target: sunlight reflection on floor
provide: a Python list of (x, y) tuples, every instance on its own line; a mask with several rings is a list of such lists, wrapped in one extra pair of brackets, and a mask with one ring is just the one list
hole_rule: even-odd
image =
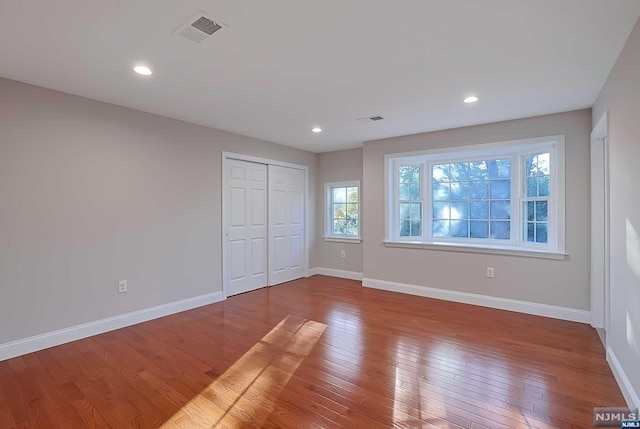
[[(179, 404), (180, 408), (168, 421), (163, 424), (162, 428), (227, 428), (232, 429), (250, 426), (259, 427), (267, 420), (275, 405), (275, 400), (302, 361), (311, 351), (324, 332), (327, 326), (321, 323), (287, 316), (229, 368), (198, 395), (190, 399), (186, 398)], [(181, 395), (165, 383), (148, 373), (146, 378), (154, 387), (168, 398), (174, 400)]]

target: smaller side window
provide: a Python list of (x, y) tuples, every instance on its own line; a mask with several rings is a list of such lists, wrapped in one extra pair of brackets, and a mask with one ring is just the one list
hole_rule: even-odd
[(337, 182), (325, 184), (326, 202), (326, 217), (325, 238), (335, 238), (356, 239), (360, 239), (360, 201), (359, 194), (360, 186), (358, 181), (352, 182)]
[(421, 183), (421, 165), (400, 165), (398, 168), (398, 179), (399, 225), (400, 237), (418, 237), (422, 235), (422, 219), (423, 207)]
[(523, 234), (522, 241), (529, 243), (547, 244), (549, 240), (550, 184), (551, 182), (550, 158), (551, 154), (548, 152), (543, 152), (524, 156), (524, 184), (525, 190), (523, 198)]

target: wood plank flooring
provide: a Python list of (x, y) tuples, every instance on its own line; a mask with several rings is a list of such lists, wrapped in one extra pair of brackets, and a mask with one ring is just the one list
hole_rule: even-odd
[(0, 362), (0, 428), (267, 428), (525, 428), (592, 428), (592, 407), (626, 405), (606, 363), (604, 351), (595, 331), (586, 325), (363, 288), (358, 282), (328, 277), (317, 276), (232, 297), (227, 301)]

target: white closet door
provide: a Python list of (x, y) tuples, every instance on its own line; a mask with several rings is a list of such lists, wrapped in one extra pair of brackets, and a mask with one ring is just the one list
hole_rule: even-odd
[(253, 290), (267, 286), (268, 279), (267, 274), (267, 165), (230, 159), (226, 163), (226, 170), (227, 189), (225, 205), (227, 212), (227, 223), (226, 240), (228, 260), (227, 265), (229, 284), (228, 296)]
[(304, 277), (305, 242), (304, 238), (305, 174), (303, 170), (278, 166), (269, 165), (269, 280), (269, 284), (274, 285)]

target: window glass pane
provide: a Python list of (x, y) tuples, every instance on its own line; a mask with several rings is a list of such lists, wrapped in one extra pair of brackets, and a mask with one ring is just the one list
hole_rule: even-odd
[(483, 202), (472, 201), (470, 204), (470, 219), (489, 219), (489, 210), (487, 202)]
[(470, 238), (488, 238), (489, 222), (487, 221), (470, 221)]
[(358, 188), (356, 187), (351, 187), (347, 188), (347, 202), (353, 203), (357, 203), (358, 201)]
[(450, 164), (450, 179), (453, 181), (466, 181), (468, 178), (469, 164), (466, 162), (460, 162), (458, 163), (454, 163)]
[(538, 243), (547, 243), (547, 223), (536, 223), (536, 240), (534, 240)]
[(346, 188), (333, 188), (333, 202), (337, 202), (341, 203), (346, 202)]
[(409, 198), (407, 199), (414, 200), (419, 200), (420, 198), (420, 185), (416, 183), (413, 183), (409, 185)]
[(358, 234), (358, 230), (357, 219), (349, 218), (348, 217), (345, 223), (345, 234), (352, 235), (356, 235)]
[(333, 207), (333, 217), (339, 219), (345, 218), (346, 216), (346, 204), (334, 204)]
[(421, 206), (423, 206), (419, 203), (413, 203), (412, 205), (411, 203), (410, 214), (410, 219), (415, 220), (421, 220), (422, 216), (421, 211)]
[(469, 215), (468, 210), (468, 204), (465, 200), (464, 202), (451, 202), (450, 219), (468, 219)]
[(546, 201), (538, 201), (534, 203), (536, 208), (535, 212), (535, 216), (537, 221), (544, 221), (546, 222), (548, 218), (548, 202)]
[(507, 178), (511, 178), (511, 164), (510, 166), (511, 160), (509, 159), (499, 159), (490, 161), (489, 166), (489, 177), (492, 179)]
[(470, 179), (488, 179), (488, 169), (486, 161), (475, 161), (469, 163), (469, 175)]
[(433, 205), (433, 219), (449, 219), (450, 213), (450, 203), (446, 202), (434, 202)]
[(491, 212), (491, 219), (510, 219), (510, 201), (491, 201), (490, 206)]
[(484, 199), (488, 198), (488, 183), (485, 181), (473, 181), (475, 182), (470, 182), (469, 193), (471, 199)]
[(538, 154), (537, 159), (538, 164), (537, 167), (538, 167), (537, 172), (539, 175), (547, 175), (547, 177), (550, 173), (550, 154), (548, 153), (540, 153), (542, 154)]
[(400, 184), (399, 187), (399, 199), (402, 200), (408, 200), (410, 199), (409, 194), (410, 196), (410, 185), (408, 184)]
[(452, 182), (450, 185), (450, 195), (452, 200), (464, 200), (468, 199), (469, 195), (469, 182), (463, 181), (465, 182)]
[(432, 177), (435, 182), (447, 182), (450, 180), (449, 175), (449, 165), (447, 164), (443, 164), (439, 165), (433, 165), (432, 172)]
[(399, 209), (400, 209), (399, 213), (400, 217), (400, 219), (404, 220), (405, 219), (410, 219), (410, 210), (411, 204), (409, 203), (400, 203)]
[(535, 241), (535, 223), (531, 222), (530, 222), (526, 224), (524, 241), (533, 242)]
[(494, 180), (490, 182), (490, 197), (493, 199), (509, 199), (511, 195), (511, 180)]
[(527, 178), (527, 197), (536, 197), (537, 195), (537, 180), (534, 176), (533, 178)]
[(407, 203), (400, 203), (400, 219), (409, 219), (409, 209), (411, 208), (411, 204)]
[(438, 221), (433, 221), (433, 236), (436, 237), (450, 237), (450, 222), (447, 220), (436, 220)]
[(524, 209), (523, 216), (524, 214), (524, 219), (530, 221), (534, 221), (535, 219), (534, 202), (530, 201), (526, 202), (524, 202), (523, 207), (524, 205)]
[(343, 219), (334, 219), (333, 226), (333, 233), (336, 234), (345, 234), (346, 228), (346, 221)]
[(358, 217), (358, 204), (353, 204), (347, 203), (347, 211), (346, 215), (348, 219), (357, 219)]
[(408, 220), (402, 220), (400, 223), (400, 236), (409, 236), (410, 234), (410, 221)]
[(412, 220), (411, 223), (411, 231), (410, 235), (413, 236), (421, 236), (421, 221), (417, 220), (419, 221)]
[(399, 166), (399, 200), (420, 200), (420, 166)]
[(399, 209), (400, 221), (400, 236), (420, 236), (422, 232), (421, 230), (422, 208), (422, 203), (400, 203)]
[(420, 180), (420, 166), (400, 166), (399, 169), (399, 173), (400, 183), (418, 183)]
[(538, 178), (538, 195), (541, 196), (549, 196), (549, 192), (550, 180), (549, 176), (543, 176)]
[(450, 187), (449, 183), (434, 183), (432, 188), (433, 198), (436, 201), (449, 200), (450, 196)]
[(455, 220), (451, 221), (450, 232), (452, 237), (461, 237), (468, 238), (468, 221), (464, 220)]
[(510, 239), (510, 222), (504, 221), (490, 221), (491, 235), (491, 239)]
[(532, 177), (537, 175), (537, 155), (531, 155), (526, 157), (525, 158), (525, 175), (528, 177)]

